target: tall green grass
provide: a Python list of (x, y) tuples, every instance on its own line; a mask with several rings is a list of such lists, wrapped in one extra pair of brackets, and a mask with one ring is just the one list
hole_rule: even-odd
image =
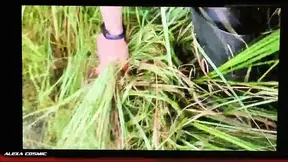
[[(95, 55), (96, 44), (95, 36), (100, 33), (101, 16), (98, 7), (25, 6), (22, 10), (22, 25), (23, 95), (23, 115), (24, 147), (29, 148), (90, 149), (186, 150), (276, 150), (277, 107), (272, 104), (278, 102), (278, 82), (266, 82), (259, 78), (259, 82), (239, 82), (226, 80), (224, 74), (228, 73), (231, 66), (237, 69), (266, 64), (259, 59), (272, 54), (279, 49), (279, 30), (274, 32), (242, 52), (234, 58), (205, 77), (197, 77), (203, 75), (196, 61), (192, 61), (190, 65), (182, 65), (178, 57), (180, 53), (172, 47), (176, 44), (182, 44), (185, 52), (194, 56), (195, 42), (189, 9), (178, 7), (161, 8), (125, 7), (123, 13), (124, 21), (127, 27), (127, 35), (130, 53), (129, 64), (129, 72), (121, 73), (117, 66), (112, 66), (89, 84), (86, 77), (90, 68), (99, 64)], [(272, 66), (268, 71), (263, 73), (263, 79), (275, 67), (279, 60), (271, 60), (274, 64), (268, 63)], [(201, 47), (196, 45), (197, 50), (201, 51)]]

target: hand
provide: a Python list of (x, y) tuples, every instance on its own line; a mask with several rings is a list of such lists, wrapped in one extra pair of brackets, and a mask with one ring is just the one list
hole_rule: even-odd
[(95, 71), (96, 75), (98, 75), (109, 66), (109, 64), (113, 62), (118, 61), (124, 66), (125, 65), (128, 58), (129, 57), (128, 46), (124, 38), (120, 40), (109, 40), (105, 38), (103, 34), (100, 34), (97, 39), (97, 52), (100, 63), (99, 64)]

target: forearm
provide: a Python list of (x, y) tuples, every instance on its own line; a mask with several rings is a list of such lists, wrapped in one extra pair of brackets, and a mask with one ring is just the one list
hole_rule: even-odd
[(122, 15), (122, 7), (110, 7), (102, 6), (104, 7), (100, 7), (100, 9), (102, 16), (103, 21), (105, 25), (105, 27), (109, 32), (110, 34), (117, 35), (121, 34), (123, 32)]

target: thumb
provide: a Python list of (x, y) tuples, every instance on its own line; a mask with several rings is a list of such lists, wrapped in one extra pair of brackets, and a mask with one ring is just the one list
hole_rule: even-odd
[(128, 69), (128, 59), (124, 57), (122, 58), (119, 59), (119, 60), (121, 64), (122, 69), (126, 72)]

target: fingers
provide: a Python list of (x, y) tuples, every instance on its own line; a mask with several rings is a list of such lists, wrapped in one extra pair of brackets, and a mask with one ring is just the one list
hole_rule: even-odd
[(104, 71), (104, 69), (109, 65), (107, 64), (108, 65), (101, 64), (99, 65), (98, 66), (95, 70), (95, 74), (98, 75), (102, 72)]
[[(105, 65), (101, 64), (96, 68), (94, 70), (93, 75), (99, 76), (98, 75), (105, 70), (105, 67), (106, 69), (109, 65), (110, 64)], [(121, 63), (122, 68), (125, 72), (128, 71), (128, 67), (129, 67), (127, 62), (126, 61)]]
[(123, 68), (123, 69), (125, 72), (128, 71), (128, 64), (125, 64)]
[(99, 66), (96, 68), (95, 73), (97, 75), (98, 75), (105, 70), (105, 68), (109, 66), (112, 62), (118, 62), (125, 72), (128, 68), (127, 64), (127, 60), (129, 56), (127, 43), (123, 40), (108, 40), (102, 35), (104, 34), (100, 34), (97, 38), (97, 51), (98, 58), (100, 62)]

